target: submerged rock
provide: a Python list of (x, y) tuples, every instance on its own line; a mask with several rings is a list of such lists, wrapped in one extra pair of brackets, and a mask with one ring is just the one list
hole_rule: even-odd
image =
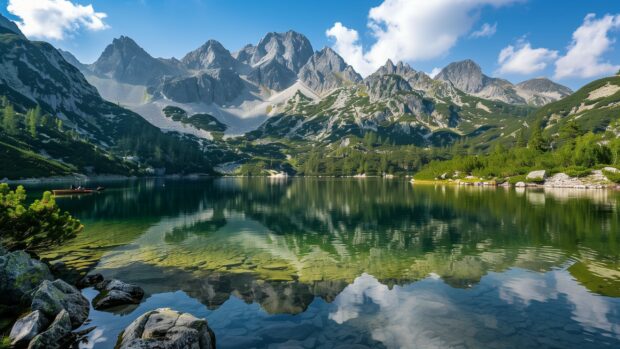
[(28, 347), (28, 349), (49, 349), (60, 348), (65, 338), (71, 333), (72, 325), (70, 315), (67, 311), (63, 309), (57, 315), (49, 328), (40, 334), (33, 338)]
[(31, 301), (31, 293), (39, 284), (45, 280), (53, 280), (52, 275), (47, 265), (37, 260), (32, 258), (25, 251), (17, 251), (0, 255), (0, 294), (2, 295), (0, 303), (14, 305), (18, 300), (27, 304)]
[(47, 280), (43, 281), (34, 293), (31, 308), (33, 311), (40, 310), (43, 314), (49, 318), (53, 318), (63, 310), (68, 312), (73, 328), (79, 327), (88, 317), (90, 307), (87, 299), (82, 295), (78, 289), (59, 279), (52, 282)]
[(49, 320), (38, 309), (21, 318), (16, 321), (11, 330), (9, 337), (11, 345), (21, 347), (27, 345), (34, 337), (45, 329), (49, 323)]
[(215, 349), (215, 338), (205, 319), (199, 319), (188, 313), (180, 313), (168, 308), (160, 308), (146, 313), (140, 316), (129, 325), (120, 336), (118, 342), (117, 349), (146, 349), (150, 348), (167, 349), (187, 348), (198, 349)]
[(78, 282), (76, 286), (79, 288), (85, 288), (93, 286), (104, 281), (104, 277), (101, 274), (97, 273), (98, 274), (93, 274), (87, 275), (80, 280)]
[(96, 309), (103, 309), (126, 304), (139, 304), (144, 295), (143, 289), (135, 285), (125, 283), (119, 280), (114, 279), (112, 280), (106, 280), (95, 285), (95, 289), (101, 291), (99, 295), (93, 299), (93, 307)]

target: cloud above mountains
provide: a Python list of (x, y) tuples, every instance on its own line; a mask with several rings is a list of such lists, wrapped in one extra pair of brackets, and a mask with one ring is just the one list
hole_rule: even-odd
[[(522, 1), (520, 0), (473, 0), (469, 1), (455, 0), (386, 0), (378, 6), (370, 9), (367, 24), (375, 41), (368, 49), (364, 49), (356, 30), (348, 28), (339, 22), (326, 31), (326, 35), (334, 40), (334, 49), (362, 75), (368, 75), (385, 63), (387, 59), (409, 61), (429, 60), (447, 54), (459, 39), (469, 34), (480, 15), (480, 10), (487, 6), (499, 7)], [(479, 37), (492, 35), (497, 28), (488, 24), (471, 35)]]
[(550, 50), (545, 48), (532, 48), (530, 43), (522, 39), (518, 42), (516, 46), (510, 45), (500, 51), (498, 62), (500, 66), (498, 72), (501, 74), (521, 74), (526, 75), (535, 73), (544, 70), (547, 66), (558, 58), (558, 52), (554, 50)]
[(30, 37), (57, 40), (62, 40), (68, 35), (82, 28), (93, 31), (103, 30), (109, 27), (104, 23), (104, 19), (108, 16), (104, 13), (96, 12), (91, 4), (87, 5), (76, 4), (67, 0), (9, 0), (7, 8), (8, 12), (20, 18), (17, 22), (20, 29), (26, 36)]

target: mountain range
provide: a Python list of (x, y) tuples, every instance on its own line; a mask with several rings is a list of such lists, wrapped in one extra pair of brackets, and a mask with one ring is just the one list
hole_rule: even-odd
[[(8, 97), (21, 114), (38, 104), (45, 113), (56, 117), (83, 142), (107, 159), (140, 158), (139, 165), (122, 163), (136, 172), (147, 167), (165, 167), (175, 172), (207, 171), (212, 166), (235, 168), (250, 163), (277, 163), (280, 169), (291, 165), (296, 158), (307, 156), (310, 149), (334, 152), (334, 157), (341, 157), (342, 149), (368, 155), (369, 149), (360, 146), (362, 138), (377, 138), (380, 144), (438, 149), (456, 144), (464, 144), (475, 152), (483, 152), (496, 142), (510, 144), (546, 111), (574, 94), (570, 89), (545, 78), (537, 78), (514, 84), (506, 80), (487, 76), (473, 60), (450, 63), (434, 77), (414, 69), (408, 63), (388, 61), (373, 73), (364, 78), (336, 52), (327, 47), (316, 52), (305, 36), (296, 32), (268, 33), (255, 45), (250, 44), (232, 53), (216, 40), (209, 40), (180, 59), (153, 57), (130, 38), (122, 36), (106, 47), (99, 58), (92, 64), (81, 63), (69, 52), (56, 49), (46, 43), (28, 40), (11, 21), (0, 17), (0, 94)], [(22, 139), (12, 145), (61, 164), (70, 164), (73, 172), (102, 172), (84, 162), (72, 163), (70, 157), (49, 156), (50, 148)], [(197, 166), (177, 166), (180, 157), (190, 157)], [(598, 131), (612, 120), (607, 116), (598, 123)], [(146, 134), (145, 140), (136, 140), (135, 134)]]

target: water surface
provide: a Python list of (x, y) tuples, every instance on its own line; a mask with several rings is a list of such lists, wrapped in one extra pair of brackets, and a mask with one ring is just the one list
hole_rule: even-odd
[[(144, 311), (165, 306), (207, 318), (217, 337), (218, 348), (284, 347), (461, 348), (620, 348), (620, 193), (611, 191), (529, 190), (416, 186), (402, 180), (360, 179), (291, 179), (285, 180), (225, 178), (197, 181), (147, 180), (109, 184), (109, 189), (97, 195), (59, 199), (57, 203), (82, 220), (86, 227), (84, 233), (66, 246), (43, 254), (48, 259), (63, 258), (69, 265), (140, 285), (148, 294), (139, 306), (120, 308), (108, 313), (91, 310), (91, 322), (83, 327), (95, 326), (83, 348), (112, 348), (120, 331)], [(83, 292), (91, 300), (97, 293), (89, 288)]]

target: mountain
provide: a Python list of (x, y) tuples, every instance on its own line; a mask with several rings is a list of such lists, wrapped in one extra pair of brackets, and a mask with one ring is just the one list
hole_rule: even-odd
[(315, 52), (301, 69), (298, 75), (301, 81), (317, 93), (322, 94), (347, 84), (353, 84), (361, 82), (362, 78), (353, 68), (345, 62), (343, 58), (330, 48), (327, 47), (318, 52)]
[[(52, 174), (72, 172), (89, 173), (115, 173), (125, 174), (149, 166), (166, 167), (173, 171), (210, 171), (210, 165), (196, 140), (182, 139), (175, 135), (167, 135), (148, 123), (139, 115), (102, 99), (96, 88), (89, 84), (81, 72), (74, 66), (66, 61), (58, 50), (48, 43), (29, 40), (13, 31), (0, 34), (0, 96), (3, 96), (2, 109), (15, 109), (17, 116), (31, 113), (38, 106), (39, 114), (32, 123), (29, 115), (27, 119), (18, 117), (10, 129), (4, 129), (0, 149), (1, 154), (13, 154), (11, 165), (21, 169), (19, 175), (26, 173), (41, 176), (49, 168), (55, 168)], [(132, 164), (123, 163), (121, 156), (130, 155), (139, 160)], [(171, 157), (165, 159), (159, 155), (162, 149), (169, 149)], [(197, 162), (191, 164), (182, 162), (190, 159)], [(0, 172), (0, 177), (8, 174)]]
[(516, 87), (517, 93), (521, 96), (526, 99), (527, 103), (533, 105), (542, 106), (564, 98), (572, 94), (572, 90), (564, 86), (545, 78), (534, 78), (517, 84)]
[(314, 53), (312, 46), (307, 38), (301, 34), (293, 31), (289, 31), (285, 33), (278, 33), (272, 32), (263, 37), (256, 46), (248, 45), (238, 52), (234, 54), (238, 61), (251, 67), (252, 71), (247, 75), (251, 81), (277, 91), (281, 91), (295, 82), (297, 74)]
[(181, 73), (177, 67), (168, 61), (154, 58), (138, 45), (130, 38), (121, 36), (106, 47), (102, 54), (96, 62), (92, 64), (89, 68), (95, 75), (114, 79), (120, 82), (138, 85), (152, 85), (156, 84), (164, 77), (177, 75)]
[(7, 33), (14, 34), (19, 36), (23, 38), (25, 38), (25, 37), (16, 24), (8, 19), (0, 15), (0, 34)]
[(244, 88), (244, 84), (241, 78), (233, 71), (229, 69), (210, 69), (191, 76), (166, 79), (152, 92), (154, 95), (180, 103), (203, 103), (208, 104), (215, 103), (220, 105), (232, 101), (240, 95)]
[(545, 79), (535, 79), (527, 81), (515, 86), (507, 80), (495, 78), (484, 75), (479, 65), (470, 59), (452, 63), (442, 69), (435, 79), (441, 81), (450, 82), (458, 89), (469, 94), (488, 99), (502, 101), (511, 104), (528, 104), (536, 106), (541, 106), (547, 103), (558, 100), (571, 93), (570, 89)]
[[(553, 134), (557, 132), (565, 125), (570, 122), (576, 123), (582, 132), (591, 131), (600, 133), (602, 132), (611, 131), (615, 132), (616, 137), (620, 136), (620, 130), (612, 130), (612, 125), (620, 119), (620, 76), (616, 75), (594, 81), (584, 86), (577, 91), (559, 101), (554, 102), (544, 106), (537, 111), (534, 117), (535, 120), (542, 123), (549, 134)], [(620, 124), (614, 127), (620, 128)]]
[(218, 69), (235, 69), (237, 65), (237, 61), (233, 57), (230, 52), (226, 49), (217, 40), (209, 40), (199, 48), (187, 54), (180, 62), (188, 69), (193, 70)]

